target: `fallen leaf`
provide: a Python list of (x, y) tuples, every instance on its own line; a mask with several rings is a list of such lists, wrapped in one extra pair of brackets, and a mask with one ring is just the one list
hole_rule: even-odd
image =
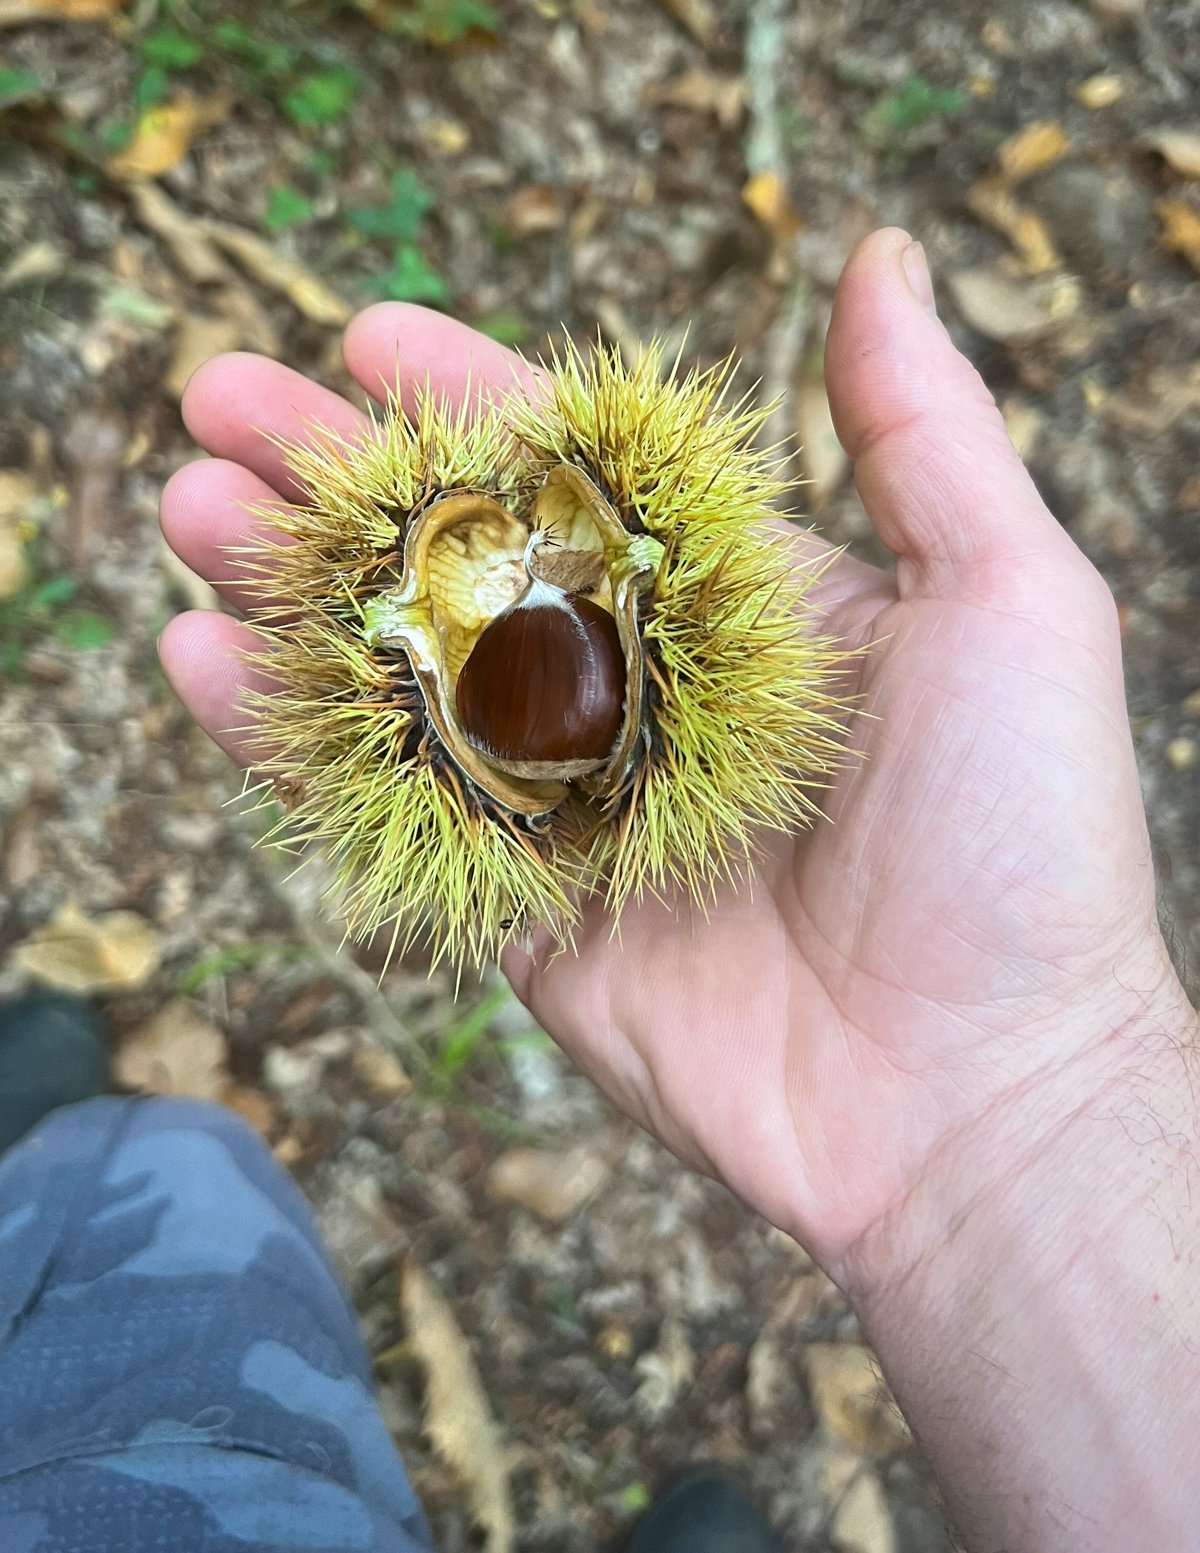
[(761, 1433), (767, 1432), (778, 1420), (789, 1377), (789, 1367), (783, 1350), (782, 1333), (776, 1325), (766, 1322), (747, 1354), (747, 1375), (745, 1391), (751, 1426)]
[(1029, 125), (1003, 142), (997, 152), (997, 161), (1001, 177), (1010, 185), (1015, 185), (1049, 169), (1062, 159), (1071, 148), (1071, 139), (1057, 121), (1039, 121)]
[(141, 114), (131, 142), (109, 160), (108, 170), (115, 178), (132, 182), (152, 179), (170, 171), (186, 156), (194, 141), (207, 130), (227, 117), (232, 101), (229, 97), (202, 99), (184, 91), (175, 102), (150, 107)]
[(185, 213), (160, 186), (153, 183), (140, 183), (130, 186), (128, 196), (137, 219), (167, 245), (180, 269), (190, 279), (202, 285), (230, 279), (231, 271), (208, 237), (203, 220)]
[(1021, 261), (1023, 269), (1030, 274), (1048, 273), (1061, 267), (1061, 260), (1048, 227), (1040, 215), (1020, 205), (1011, 188), (999, 176), (988, 176), (976, 183), (968, 192), (966, 200), (968, 206), (976, 216), (1009, 238)]
[(1078, 285), (1065, 275), (1026, 280), (1011, 276), (996, 265), (950, 273), (948, 284), (953, 298), (964, 318), (976, 331), (990, 339), (1007, 342), (1031, 339), (1048, 331), (1079, 310)]
[(463, 1482), (476, 1520), (487, 1531), (487, 1553), (509, 1553), (515, 1536), (509, 1477), (509, 1462), (469, 1345), (451, 1308), (434, 1283), (411, 1262), (401, 1269), (400, 1299), (410, 1345), (427, 1374), (425, 1426), (438, 1454), (455, 1470)]
[(340, 327), (349, 321), (351, 310), (342, 298), (300, 261), (289, 258), (268, 242), (241, 228), (214, 221), (205, 222), (204, 229), (214, 242), (256, 279), (266, 286), (285, 295), (307, 317), (318, 324)]
[(808, 1345), (804, 1353), (811, 1399), (818, 1417), (834, 1440), (858, 1453), (884, 1453), (907, 1445), (911, 1437), (870, 1351), (860, 1344), (820, 1343)]
[(1001, 407), (1004, 423), (1010, 439), (1019, 457), (1026, 462), (1034, 455), (1040, 442), (1045, 423), (1044, 417), (1036, 408), (1017, 398), (1008, 398)]
[(16, 966), (35, 980), (56, 989), (82, 994), (133, 989), (146, 985), (160, 964), (160, 939), (149, 923), (133, 912), (118, 911), (91, 918), (70, 901), (46, 924), (12, 952)]
[(20, 286), (45, 282), (53, 279), (62, 273), (66, 263), (65, 255), (52, 243), (45, 240), (30, 244), (14, 255), (0, 274), (0, 290), (10, 290)]
[(1114, 104), (1124, 96), (1125, 86), (1120, 75), (1101, 73), (1089, 77), (1074, 90), (1074, 97), (1085, 107), (1095, 110), (1102, 109)]
[(227, 1080), (220, 1096), (221, 1102), (241, 1116), (245, 1121), (265, 1138), (270, 1139), (275, 1129), (278, 1118), (277, 1108), (272, 1100), (260, 1090)]
[(11, 597), (19, 590), (26, 578), (25, 541), (26, 514), (37, 493), (37, 485), (30, 476), (19, 470), (0, 470), (0, 600)]
[(672, 1316), (666, 1316), (662, 1323), (656, 1348), (640, 1355), (634, 1365), (634, 1373), (640, 1378), (635, 1400), (641, 1413), (652, 1422), (662, 1419), (672, 1409), (683, 1390), (691, 1385), (694, 1378), (694, 1356), (685, 1331), (680, 1321)]
[(188, 314), (183, 319), (176, 335), (172, 357), (163, 378), (163, 385), (175, 400), (180, 400), (188, 382), (198, 368), (214, 357), (236, 349), (241, 342), (241, 331), (235, 323), (228, 319), (199, 314)]
[(808, 477), (812, 509), (819, 512), (841, 484), (849, 470), (850, 461), (837, 436), (823, 382), (818, 378), (808, 378), (800, 385), (796, 400), (797, 433), (800, 443), (801, 458)]
[(222, 1098), (229, 1080), (226, 1068), (227, 1046), (224, 1034), (195, 1013), (185, 1000), (175, 1000), (129, 1035), (115, 1054), (113, 1072), (119, 1083), (134, 1090), (212, 1100)]
[(1166, 754), (1169, 764), (1177, 771), (1187, 771), (1193, 769), (1200, 761), (1200, 749), (1195, 740), (1185, 736), (1179, 736), (1169, 741), (1166, 747)]
[(723, 130), (736, 128), (744, 114), (747, 95), (747, 81), (741, 74), (724, 75), (702, 68), (687, 71), (667, 82), (653, 84), (646, 90), (645, 99), (649, 105), (675, 107), (690, 112), (712, 116)]
[(513, 1202), (552, 1222), (564, 1221), (597, 1191), (608, 1175), (608, 1165), (585, 1145), (563, 1153), (526, 1147), (513, 1149), (500, 1156), (488, 1171), (487, 1186), (492, 1196), (500, 1200)]
[(1162, 224), (1161, 241), (1164, 247), (1185, 257), (1196, 270), (1200, 271), (1200, 214), (1189, 205), (1179, 200), (1164, 199), (1157, 202), (1156, 211)]
[(514, 193), (506, 203), (504, 209), (504, 221), (509, 233), (517, 240), (557, 229), (562, 225), (564, 218), (558, 191), (552, 184), (537, 183), (525, 186)]
[(115, 14), (126, 7), (127, 0), (0, 0), (0, 29), (43, 20), (79, 21), (102, 20)]
[(1162, 126), (1141, 137), (1140, 144), (1159, 154), (1174, 172), (1187, 179), (1200, 179), (1200, 130), (1189, 130)]
[(717, 15), (708, 0), (662, 0), (664, 7), (706, 49), (717, 39)]
[(743, 186), (742, 197), (745, 204), (778, 243), (788, 242), (802, 228), (803, 222), (792, 205), (786, 183), (780, 174), (769, 170), (754, 174)]
[(833, 1515), (830, 1527), (831, 1538), (839, 1553), (895, 1553), (897, 1543), (895, 1530), (881, 1483), (873, 1473), (859, 1472), (852, 1480), (841, 1496)]
[(470, 146), (470, 130), (461, 120), (444, 117), (436, 117), (423, 122), (419, 127), (418, 133), (423, 141), (433, 149), (447, 156), (457, 156), (463, 154)]
[(412, 1088), (412, 1081), (396, 1054), (383, 1047), (374, 1045), (363, 1045), (355, 1050), (352, 1061), (354, 1072), (375, 1093), (383, 1096), (394, 1097), (409, 1093)]

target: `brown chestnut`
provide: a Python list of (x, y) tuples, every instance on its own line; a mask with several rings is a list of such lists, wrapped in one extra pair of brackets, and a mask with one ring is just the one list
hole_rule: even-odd
[(569, 595), (548, 582), (532, 578), (523, 595), (493, 619), (480, 635), (457, 680), (456, 703), (463, 730), (470, 743), (491, 759), (532, 764), (602, 762), (614, 746), (622, 726), (625, 698), (626, 664), (615, 621), (603, 607), (585, 597)]

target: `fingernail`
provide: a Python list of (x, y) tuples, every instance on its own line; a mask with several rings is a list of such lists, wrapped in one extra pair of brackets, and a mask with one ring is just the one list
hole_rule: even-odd
[(908, 243), (901, 256), (902, 264), (909, 287), (917, 302), (932, 316), (936, 316), (936, 302), (930, 273), (923, 245), (918, 241)]

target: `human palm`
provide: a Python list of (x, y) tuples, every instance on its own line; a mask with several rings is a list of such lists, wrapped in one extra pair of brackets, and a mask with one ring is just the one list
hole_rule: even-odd
[[(814, 590), (831, 634), (863, 651), (849, 758), (813, 831), (769, 841), (752, 891), (723, 891), (708, 911), (650, 901), (623, 914), (618, 938), (599, 901), (587, 904), (576, 955), (510, 951), (505, 967), (522, 999), (604, 1090), (685, 1159), (724, 1180), (750, 1204), (801, 1239), (836, 1272), (869, 1229), (910, 1193), (943, 1151), (988, 1128), (1010, 1098), (1066, 1064), (1096, 1065), (1095, 1031), (1120, 1028), (1169, 973), (1154, 927), (1153, 882), (1123, 697), (1115, 609), (1103, 584), (1044, 508), (1006, 439), (998, 412), (907, 276), (908, 237), (890, 230), (871, 237), (850, 261), (840, 289), (826, 357), (831, 402), (876, 533), (898, 558), (894, 574), (841, 557)], [(265, 431), (296, 438), (313, 419), (353, 435), (363, 419), (348, 403), (270, 361), (235, 355), (201, 369), (184, 402), (189, 427), (215, 458), (180, 471), (163, 494), (163, 524), (172, 546), (238, 605), (247, 601), (227, 546), (245, 541), (246, 505), (298, 497)], [(514, 359), (471, 331), (422, 310), (385, 304), (360, 316), (346, 336), (347, 364), (369, 392), (401, 370), (454, 396), (471, 379), (510, 389)], [(175, 620), (161, 643), (165, 667), (190, 710), (235, 758), (245, 753), (233, 728), (246, 629), (225, 615), (191, 614)], [(794, 536), (798, 565), (813, 558), (814, 540)]]

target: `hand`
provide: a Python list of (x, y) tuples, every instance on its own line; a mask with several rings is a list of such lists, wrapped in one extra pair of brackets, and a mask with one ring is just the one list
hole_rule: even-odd
[[(895, 229), (868, 238), (847, 264), (826, 348), (829, 397), (872, 524), (897, 561), (894, 574), (843, 558), (827, 571), (819, 596), (828, 631), (865, 652), (849, 744), (860, 750), (827, 796), (828, 822), (770, 844), (752, 894), (725, 892), (709, 913), (651, 903), (625, 914), (618, 943), (600, 904), (588, 904), (577, 957), (509, 954), (505, 970), (534, 1014), (608, 1094), (684, 1159), (718, 1177), (846, 1278), (855, 1252), (952, 1155), (964, 1170), (1012, 1169), (1013, 1157), (996, 1164), (1000, 1131), (1019, 1154), (1070, 1105), (1083, 1103), (1117, 1078), (1127, 1054), (1114, 1035), (1150, 1014), (1176, 1019), (1183, 1002), (1156, 928), (1154, 883), (1124, 701), (1116, 610), (1106, 586), (1045, 508), (1007, 439), (997, 407), (936, 318), (921, 253)], [(236, 355), (210, 362), (193, 379), (183, 403), (188, 428), (214, 457), (176, 474), (162, 497), (162, 525), (173, 548), (238, 607), (247, 599), (226, 546), (245, 542), (245, 505), (298, 497), (264, 431), (296, 439), (313, 420), (353, 436), (366, 421), (349, 403), (267, 359)], [(359, 316), (344, 340), (348, 367), (369, 394), (403, 374), (459, 396), (468, 376), (509, 392), (515, 358), (462, 326), (421, 309), (384, 303)], [(193, 612), (171, 622), (160, 648), (170, 680), (203, 726), (238, 759), (236, 703), (248, 630), (228, 617)], [(815, 550), (812, 538), (794, 538), (798, 562)]]

